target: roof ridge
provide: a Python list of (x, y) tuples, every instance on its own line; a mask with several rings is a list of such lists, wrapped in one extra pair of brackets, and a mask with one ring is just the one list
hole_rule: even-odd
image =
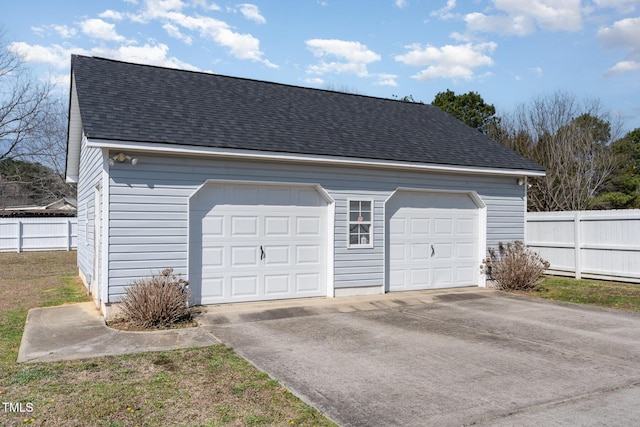
[(409, 104), (413, 104), (433, 107), (432, 104), (417, 102), (410, 102), (399, 99), (356, 93), (299, 85), (252, 78), (235, 76), (211, 72), (178, 68), (160, 65), (132, 62), (116, 59), (98, 56), (91, 56), (76, 54), (71, 54), (72, 58), (84, 58), (112, 62), (121, 64), (145, 67), (170, 71), (190, 73), (204, 75), (210, 75), (237, 80), (267, 84), (292, 88), (309, 90), (314, 91), (367, 98), (376, 100), (397, 102)]

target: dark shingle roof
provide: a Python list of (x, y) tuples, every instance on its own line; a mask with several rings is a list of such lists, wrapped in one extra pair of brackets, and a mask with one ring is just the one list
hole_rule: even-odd
[(88, 138), (278, 152), (426, 163), (434, 164), (542, 171), (542, 167), (522, 157), (433, 106), (224, 76), (171, 69), (74, 55), (72, 64), (84, 132)]

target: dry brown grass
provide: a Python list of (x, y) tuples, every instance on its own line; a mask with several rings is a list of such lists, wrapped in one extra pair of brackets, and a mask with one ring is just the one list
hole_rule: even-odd
[(79, 284), (81, 280), (77, 277), (76, 256), (76, 251), (54, 251), (44, 252), (0, 253), (0, 313), (12, 310), (24, 308), (28, 309), (38, 307), (46, 303), (49, 295), (59, 288), (64, 286), (66, 281), (73, 280)]

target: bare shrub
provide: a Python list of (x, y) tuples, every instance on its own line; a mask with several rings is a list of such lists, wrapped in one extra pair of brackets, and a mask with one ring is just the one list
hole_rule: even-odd
[(173, 268), (163, 269), (159, 274), (146, 278), (137, 280), (126, 290), (126, 294), (121, 300), (120, 307), (123, 319), (136, 327), (145, 328), (167, 327), (181, 321), (191, 320), (191, 313), (188, 306), (190, 291), (188, 287), (188, 281), (182, 279), (179, 274), (173, 274)]
[(545, 270), (549, 268), (550, 264), (536, 253), (527, 248), (522, 241), (517, 241), (504, 244), (499, 242), (497, 252), (495, 248), (488, 248), (489, 257), (483, 260), (483, 267), (491, 279), (495, 281), (496, 289), (507, 290), (532, 291), (537, 291), (542, 280), (542, 275)]

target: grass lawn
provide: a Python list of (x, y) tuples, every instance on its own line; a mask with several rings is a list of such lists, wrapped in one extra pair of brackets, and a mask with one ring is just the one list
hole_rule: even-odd
[(541, 291), (532, 293), (529, 295), (555, 300), (576, 303), (593, 305), (630, 311), (640, 312), (640, 284), (632, 284), (606, 281), (590, 280), (577, 280), (572, 278), (555, 276), (546, 276), (544, 280)]
[(57, 426), (210, 426), (336, 426), (317, 411), (298, 399), (266, 374), (258, 371), (230, 349), (222, 345), (200, 348), (63, 362), (24, 364), (15, 364), (28, 309), (88, 300), (83, 286), (77, 277), (76, 252), (0, 253), (0, 426), (36, 425)]

